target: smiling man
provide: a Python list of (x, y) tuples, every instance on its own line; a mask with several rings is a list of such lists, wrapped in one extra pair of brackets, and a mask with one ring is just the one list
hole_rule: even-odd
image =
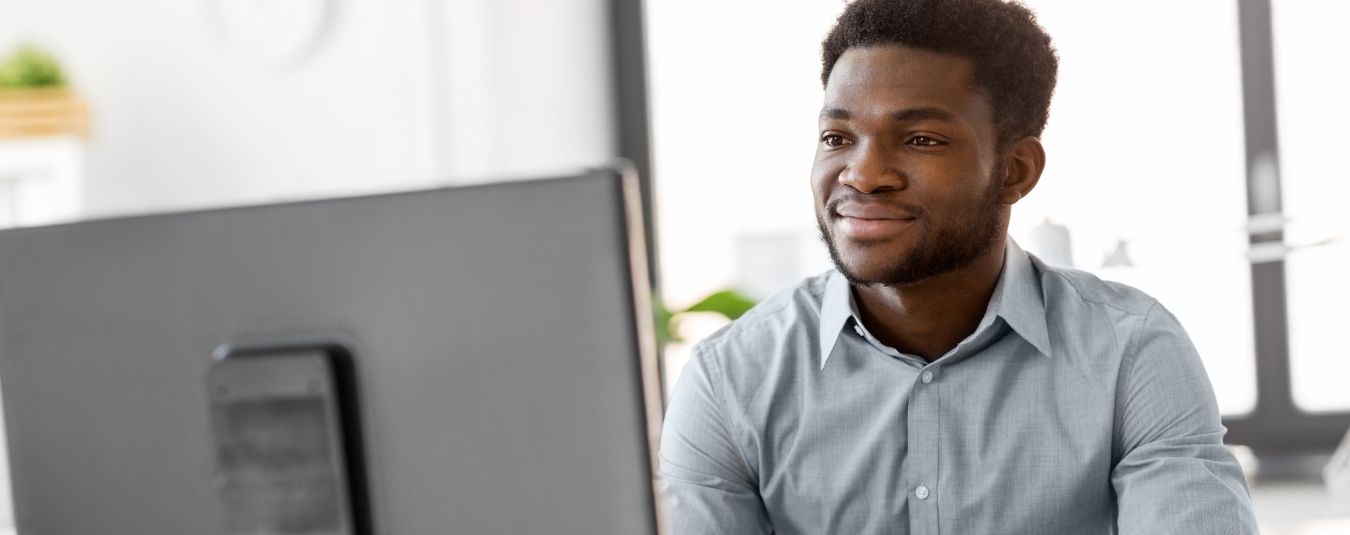
[(811, 183), (820, 233), (837, 268), (779, 294), (696, 346), (670, 400), (661, 445), (661, 473), (675, 534), (1236, 534), (1257, 533), (1243, 473), (1227, 447), (1213, 392), (1196, 352), (1177, 320), (1147, 294), (1079, 271), (1047, 266), (1006, 237), (1011, 207), (1035, 188), (1047, 160), (1041, 142), (1058, 64), (1049, 38), (1024, 6), (995, 0), (858, 0), (849, 5), (823, 44), (825, 94)]

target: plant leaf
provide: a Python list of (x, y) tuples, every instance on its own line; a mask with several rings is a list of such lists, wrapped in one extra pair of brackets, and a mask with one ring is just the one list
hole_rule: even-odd
[(712, 312), (720, 314), (732, 320), (736, 320), (756, 304), (753, 300), (732, 289), (726, 289), (709, 295), (681, 312)]
[(663, 347), (672, 342), (678, 342), (683, 340), (676, 334), (674, 326), (674, 317), (676, 313), (670, 310), (665, 305), (659, 294), (654, 292), (651, 301), (654, 318), (655, 336), (657, 341), (658, 347)]
[(14, 89), (44, 87), (59, 87), (65, 85), (65, 78), (58, 61), (50, 54), (32, 45), (22, 45), (0, 63), (0, 89)]

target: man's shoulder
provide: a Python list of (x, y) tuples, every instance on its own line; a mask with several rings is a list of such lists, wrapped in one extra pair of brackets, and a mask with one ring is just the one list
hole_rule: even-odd
[(780, 291), (758, 303), (739, 318), (700, 341), (694, 348), (694, 352), (721, 361), (729, 358), (738, 360), (770, 358), (815, 336), (820, 320), (820, 309), (827, 282), (835, 271), (831, 270), (804, 279), (796, 284)]
[(1091, 273), (1077, 269), (1046, 264), (1032, 255), (1031, 260), (1038, 275), (1048, 314), (1053, 314), (1056, 308), (1074, 311), (1108, 313), (1113, 315), (1146, 316), (1158, 303), (1156, 299), (1142, 290), (1121, 282), (1105, 280)]
[(1136, 357), (1141, 346), (1152, 340), (1179, 336), (1185, 338), (1185, 332), (1178, 321), (1151, 295), (1126, 283), (1102, 279), (1094, 274), (1076, 269), (1046, 265), (1038, 260), (1033, 260), (1044, 297), (1046, 325), (1052, 344), (1065, 361), (1087, 366), (1090, 375), (1113, 378), (1122, 365)]

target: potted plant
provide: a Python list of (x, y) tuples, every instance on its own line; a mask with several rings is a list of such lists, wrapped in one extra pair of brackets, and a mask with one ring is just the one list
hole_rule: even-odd
[(74, 135), (86, 135), (88, 131), (88, 115), (86, 105), (68, 88), (67, 79), (59, 63), (52, 55), (33, 45), (22, 45), (0, 61), (0, 139)]

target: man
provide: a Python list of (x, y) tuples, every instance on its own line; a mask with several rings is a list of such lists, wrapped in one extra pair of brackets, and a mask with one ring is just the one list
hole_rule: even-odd
[(671, 520), (676, 534), (1224, 534), (1257, 533), (1243, 473), (1222, 440), (1224, 431), (1208, 379), (1191, 343), (1173, 316), (1143, 292), (1077, 271), (1047, 266), (1006, 238), (1011, 206), (1034, 189), (1046, 161), (1041, 141), (1058, 64), (1050, 40), (1025, 7), (996, 0), (859, 0), (849, 5), (823, 44), (825, 92), (812, 183), (820, 231), (837, 268), (775, 296), (697, 346), (672, 395), (661, 443), (661, 471)]

